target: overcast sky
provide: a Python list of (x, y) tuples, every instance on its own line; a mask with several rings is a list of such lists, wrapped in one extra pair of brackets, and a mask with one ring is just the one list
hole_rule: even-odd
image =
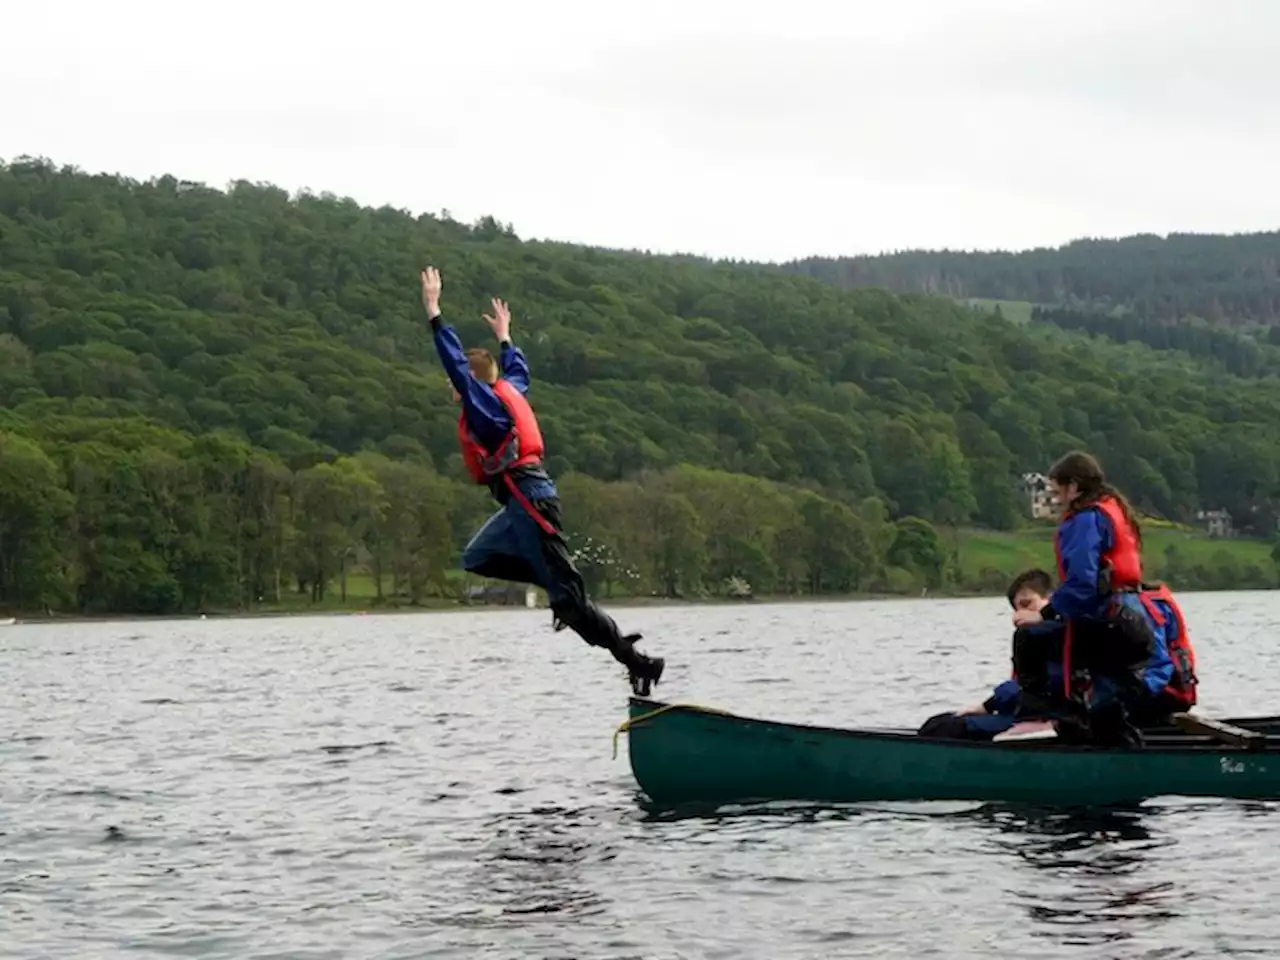
[(1280, 226), (1280, 0), (779, 0), (766, 4), (696, 0), (447, 0), (339, 3), (219, 2), (65, 1), (6, 5), (0, 71), (0, 158), (42, 154), (60, 163), (145, 177), (167, 172), (221, 186), (236, 177), (350, 195), (362, 202), (512, 222), (520, 236), (760, 260), (930, 247), (1011, 249), (1138, 232), (1271, 230)]

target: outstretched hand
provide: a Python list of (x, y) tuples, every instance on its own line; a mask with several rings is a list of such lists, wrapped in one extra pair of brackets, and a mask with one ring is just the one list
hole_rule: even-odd
[(493, 315), (487, 314), (483, 315), (484, 320), (488, 323), (494, 334), (501, 343), (510, 339), (510, 328), (511, 318), (509, 308), (505, 302), (497, 298), (492, 298)]
[(422, 295), (422, 302), (430, 319), (440, 314), (439, 303), (442, 283), (439, 271), (434, 266), (429, 266), (421, 272)]

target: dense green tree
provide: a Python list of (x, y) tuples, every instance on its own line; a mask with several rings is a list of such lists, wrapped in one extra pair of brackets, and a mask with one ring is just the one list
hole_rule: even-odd
[(38, 609), (61, 604), (65, 599), (66, 580), (60, 551), (63, 526), (73, 505), (57, 464), (35, 443), (22, 437), (0, 432), (0, 595), (19, 608)]
[(948, 554), (936, 530), (926, 521), (917, 517), (905, 517), (896, 524), (895, 536), (887, 557), (889, 564), (920, 574), (926, 586), (935, 589), (943, 586), (946, 580), (948, 565)]

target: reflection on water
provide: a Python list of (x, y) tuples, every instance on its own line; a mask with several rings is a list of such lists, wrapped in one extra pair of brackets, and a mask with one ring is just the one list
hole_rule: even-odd
[(1171, 838), (1156, 838), (1145, 824), (1141, 806), (1100, 808), (1082, 807), (1057, 808), (1006, 804), (987, 804), (967, 816), (999, 829), (992, 844), (998, 848), (1005, 844), (1024, 862), (1031, 867), (1059, 872), (1065, 868), (1114, 876), (1136, 870), (1145, 861), (1144, 852), (1173, 842)]
[(991, 805), (979, 811), (981, 820), (999, 831), (990, 838), (991, 849), (1010, 854), (1022, 869), (1015, 899), (1026, 910), (1036, 936), (1058, 940), (1065, 945), (1093, 945), (1119, 942), (1152, 935), (1163, 922), (1176, 919), (1195, 897), (1195, 887), (1180, 881), (1158, 855), (1160, 849), (1176, 845), (1175, 837), (1151, 829), (1141, 808), (1079, 808), (1060, 810)]
[[(894, 817), (900, 825), (915, 821), (973, 827), (981, 838), (977, 845), (987, 870), (1013, 877), (1005, 896), (1024, 912), (1028, 935), (1069, 947), (1088, 947), (1159, 938), (1160, 927), (1195, 910), (1201, 895), (1194, 870), (1188, 877), (1184, 864), (1171, 864), (1178, 826), (1194, 828), (1194, 814), (1231, 807), (1248, 816), (1274, 816), (1278, 805), (1255, 801), (1183, 802), (1175, 815), (1183, 821), (1153, 826), (1163, 815), (1141, 804), (1100, 807), (1052, 807), (1005, 803), (836, 804), (770, 803), (715, 806), (694, 804), (653, 807), (636, 793), (642, 821), (657, 823), (699, 822), (705, 827), (750, 824), (754, 828), (800, 828), (806, 825)], [(1191, 947), (1167, 945), (1133, 955), (1167, 958), (1197, 955)]]
[(640, 813), (637, 819), (642, 822), (671, 823), (686, 821), (698, 821), (705, 824), (727, 823), (736, 820), (750, 820), (764, 822), (772, 820), (798, 824), (829, 820), (847, 819), (865, 814), (878, 808), (860, 804), (823, 804), (793, 801), (718, 804), (693, 802), (670, 804), (654, 804), (638, 790), (631, 795)]
[(593, 865), (613, 859), (616, 854), (610, 844), (598, 840), (598, 818), (589, 811), (549, 806), (490, 820), (484, 828), (493, 835), (477, 855), (476, 893), (497, 909), (499, 917), (516, 922), (525, 922), (530, 915), (553, 914), (569, 918), (603, 912), (607, 900), (588, 883)]

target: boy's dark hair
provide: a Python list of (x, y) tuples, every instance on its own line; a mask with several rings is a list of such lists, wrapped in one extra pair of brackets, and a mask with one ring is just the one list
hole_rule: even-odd
[(1012, 608), (1016, 596), (1023, 588), (1028, 588), (1041, 595), (1048, 597), (1053, 593), (1053, 581), (1050, 574), (1040, 569), (1031, 569), (1019, 574), (1010, 584), (1007, 591), (1007, 599)]

